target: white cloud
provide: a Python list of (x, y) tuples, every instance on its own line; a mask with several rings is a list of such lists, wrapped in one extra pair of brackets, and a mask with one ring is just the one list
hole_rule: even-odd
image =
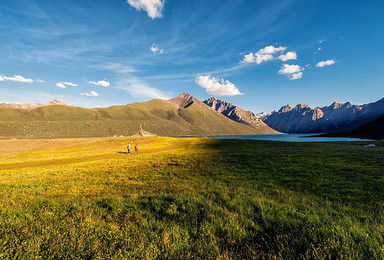
[(159, 48), (156, 44), (153, 44), (150, 48), (150, 50), (154, 53), (159, 52), (161, 55), (164, 51), (164, 50)]
[(287, 77), (291, 80), (296, 80), (302, 78), (303, 74), (303, 72), (301, 71), (305, 70), (298, 65), (294, 65), (284, 64), (283, 65), (279, 71), (277, 72), (282, 75), (287, 75)]
[(63, 89), (67, 87), (65, 86), (70, 86), (75, 87), (79, 85), (69, 82), (59, 82), (55, 84), (56, 87), (63, 88)]
[(37, 79), (36, 82), (39, 83), (46, 83), (46, 81), (39, 79)]
[(96, 82), (94, 81), (89, 81), (89, 84), (96, 85), (104, 87), (108, 87), (110, 86), (110, 82), (109, 82), (105, 80), (101, 80)]
[(100, 95), (98, 93), (94, 91), (90, 91), (90, 93), (80, 93), (80, 95), (92, 97), (96, 97)]
[(265, 61), (273, 60), (273, 54), (277, 53), (278, 52), (282, 52), (286, 50), (286, 47), (280, 46), (281, 47), (267, 46), (254, 53), (252, 53), (252, 52), (244, 56), (243, 61), (242, 59), (241, 63), (255, 63), (259, 64)]
[(197, 77), (195, 82), (200, 86), (206, 89), (207, 93), (212, 94), (210, 95), (225, 96), (230, 96), (243, 95), (234, 84), (227, 80), (217, 78), (207, 75), (205, 76), (201, 75)]
[(301, 79), (303, 75), (303, 72), (297, 72), (299, 73), (295, 73), (288, 76), (290, 80), (294, 80)]
[(337, 62), (333, 59), (329, 59), (331, 60), (322, 61), (317, 63), (316, 66), (316, 67), (320, 67), (329, 66), (334, 64)]
[(282, 52), (286, 50), (286, 47), (280, 46), (281, 47), (267, 46), (264, 48), (259, 50), (258, 53), (263, 54), (273, 54), (277, 52)]
[(60, 88), (64, 88), (63, 89), (67, 87), (62, 83), (60, 82), (58, 83), (56, 83), (55, 86)]
[(297, 60), (297, 53), (293, 51), (294, 52), (288, 52), (285, 54), (283, 54), (277, 57), (277, 59), (279, 59), (283, 61), (284, 62), (288, 60)]
[(274, 57), (270, 54), (248, 53), (250, 54), (244, 55), (244, 60), (243, 58), (242, 63), (255, 63), (259, 64), (265, 61), (272, 60), (273, 58)]
[(24, 76), (18, 75), (14, 75), (13, 77), (9, 77), (2, 75), (0, 75), (0, 81), (10, 81), (24, 83), (32, 83), (33, 81), (32, 79), (28, 79), (23, 77)]
[(129, 94), (134, 97), (137, 98), (153, 98), (166, 100), (171, 98), (170, 97), (167, 93), (160, 90), (156, 88), (150, 86), (145, 82), (137, 78), (132, 76), (132, 77), (118, 81), (116, 84), (116, 88), (124, 90)]
[(137, 10), (142, 10), (146, 11), (149, 17), (153, 19), (162, 17), (162, 8), (163, 10), (165, 0), (127, 0), (128, 5), (129, 4)]
[(61, 83), (67, 86), (70, 86), (77, 87), (78, 85), (74, 83), (68, 82), (63, 82)]

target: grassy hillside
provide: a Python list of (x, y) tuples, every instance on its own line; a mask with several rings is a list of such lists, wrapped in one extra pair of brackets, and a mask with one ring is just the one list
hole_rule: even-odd
[(57, 105), (40, 107), (32, 110), (5, 108), (0, 108), (0, 137), (37, 138), (90, 137), (98, 137), (120, 135), (131, 135), (139, 130), (141, 124), (145, 130), (159, 135), (168, 136), (184, 135), (257, 134), (275, 133), (276, 132), (268, 127), (263, 127), (257, 128), (235, 122), (216, 112), (202, 108), (193, 104), (187, 108), (179, 109), (167, 101), (163, 100), (152, 100), (148, 102), (103, 108), (87, 109), (78, 107)]
[[(0, 141), (0, 259), (24, 258), (121, 259), (163, 258), (240, 259), (248, 258), (319, 259), (379, 259), (384, 257), (384, 214), (384, 180), (383, 176), (384, 144), (378, 141), (376, 149), (365, 149), (362, 143), (290, 143), (229, 140), (158, 138), (90, 138), (82, 139)], [(128, 142), (139, 145), (140, 154), (125, 155), (125, 147)]]

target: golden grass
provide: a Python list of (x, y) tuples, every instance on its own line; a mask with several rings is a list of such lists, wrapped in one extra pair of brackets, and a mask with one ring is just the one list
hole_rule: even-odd
[[(239, 140), (215, 140), (204, 138), (179, 138), (150, 137), (146, 138), (93, 138), (41, 140), (2, 140), (0, 159), (0, 258), (69, 258), (73, 259), (172, 258), (347, 258), (382, 258), (384, 221), (382, 210), (384, 203), (383, 188), (384, 147), (379, 141), (375, 150), (364, 149), (362, 143), (317, 144), (266, 142)], [(126, 155), (126, 144), (139, 145), (139, 154)]]

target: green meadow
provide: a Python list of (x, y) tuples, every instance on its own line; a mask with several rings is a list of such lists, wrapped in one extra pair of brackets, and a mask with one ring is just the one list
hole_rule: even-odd
[[(336, 258), (359, 259), (384, 258), (384, 142), (375, 142), (377, 147), (370, 149), (364, 147), (365, 142), (328, 143), (292, 143), (240, 140), (218, 140), (203, 138), (88, 138), (80, 139), (0, 140), (0, 259), (26, 258), (60, 259), (151, 259), (155, 258), (180, 259), (196, 258), (207, 259), (239, 259), (262, 258), (271, 259)], [(128, 143), (139, 145), (139, 154), (126, 154), (125, 148)]]

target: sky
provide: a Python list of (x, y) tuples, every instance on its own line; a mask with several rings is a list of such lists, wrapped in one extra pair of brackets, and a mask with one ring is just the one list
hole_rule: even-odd
[(206, 99), (214, 96), (256, 113), (273, 111), (287, 104), (295, 105), (301, 103), (322, 107), (336, 101), (358, 104), (373, 102), (384, 97), (384, 0), (361, 1), (353, 0), (186, 0), (72, 0), (61, 1), (40, 0), (0, 0), (0, 103), (43, 102), (56, 99), (68, 104), (86, 107), (101, 107), (147, 101), (154, 98), (169, 99), (186, 91), (199, 99)]

